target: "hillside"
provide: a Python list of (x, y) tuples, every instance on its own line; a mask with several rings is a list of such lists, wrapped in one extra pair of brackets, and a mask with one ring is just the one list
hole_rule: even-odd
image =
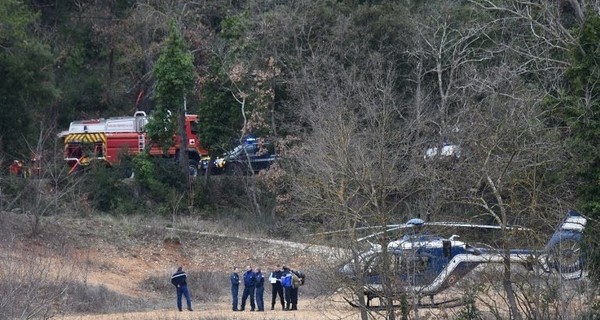
[[(181, 219), (174, 225), (166, 220), (155, 218), (94, 216), (90, 217), (56, 216), (44, 218), (40, 235), (34, 236), (29, 235), (28, 216), (4, 212), (0, 217), (0, 255), (3, 261), (1, 271), (16, 275), (17, 282), (23, 280), (12, 271), (20, 269), (37, 283), (62, 283), (65, 288), (57, 299), (46, 298), (45, 302), (57, 304), (51, 312), (60, 312), (60, 318), (76, 319), (152, 319), (159, 317), (229, 319), (229, 294), (228, 276), (232, 266), (261, 266), (264, 270), (281, 263), (307, 271), (312, 281), (300, 290), (300, 310), (296, 313), (276, 311), (278, 319), (322, 319), (325, 309), (332, 311), (331, 303), (338, 306), (332, 317), (339, 312), (348, 315), (349, 308), (342, 302), (335, 303), (319, 296), (319, 291), (325, 290), (314, 283), (316, 278), (309, 270), (316, 271), (324, 260), (319, 247), (264, 238), (205, 221), (188, 218)], [(175, 312), (175, 292), (167, 280), (180, 264), (190, 277), (190, 289), (196, 312), (188, 314)], [(269, 314), (235, 314), (236, 318), (271, 319)], [(270, 308), (270, 291), (268, 285), (265, 294), (266, 307)], [(76, 295), (69, 294), (74, 287)], [(100, 305), (94, 311), (93, 305)]]

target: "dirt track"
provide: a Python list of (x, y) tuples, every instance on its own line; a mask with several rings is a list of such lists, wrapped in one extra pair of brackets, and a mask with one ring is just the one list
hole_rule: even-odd
[(207, 319), (280, 319), (305, 319), (309, 320), (316, 319), (359, 319), (358, 312), (350, 307), (340, 303), (331, 304), (315, 301), (304, 301), (300, 300), (300, 309), (297, 311), (266, 310), (265, 312), (251, 312), (247, 310), (243, 312), (238, 312), (228, 311), (229, 305), (224, 303), (222, 304), (211, 304), (194, 306), (194, 312), (184, 311), (180, 312), (175, 310), (159, 310), (144, 312), (123, 313), (110, 315), (90, 315), (70, 316), (58, 318), (64, 320), (151, 320), (162, 319), (166, 320)]

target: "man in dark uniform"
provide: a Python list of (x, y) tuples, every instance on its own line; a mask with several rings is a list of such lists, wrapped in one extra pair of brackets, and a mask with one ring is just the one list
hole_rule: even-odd
[(234, 311), (238, 311), (238, 299), (239, 285), (241, 282), (239, 276), (237, 267), (233, 267), (233, 272), (230, 277), (231, 284), (232, 298), (232, 310)]
[(182, 267), (178, 267), (177, 272), (171, 276), (171, 282), (177, 289), (177, 306), (179, 311), (182, 311), (182, 295), (185, 296), (187, 304), (188, 311), (193, 311), (192, 309), (190, 296), (189, 291), (187, 287), (187, 277), (186, 273), (182, 269)]
[(257, 268), (257, 272), (255, 273), (256, 281), (256, 302), (258, 311), (264, 311), (264, 298), (263, 300), (264, 294), (264, 277), (262, 273), (260, 268)]
[(244, 288), (242, 298), (241, 307), (240, 311), (244, 311), (245, 307), (246, 299), (250, 296), (250, 302), (251, 310), (249, 311), (254, 311), (255, 309), (254, 295), (255, 291), (256, 279), (255, 274), (250, 266), (248, 266), (247, 271), (243, 274)]
[(281, 268), (278, 264), (277, 268), (272, 271), (269, 277), (269, 281), (272, 286), (272, 297), (271, 306), (272, 304), (271, 310), (274, 310), (274, 307), (276, 303), (277, 294), (279, 297), (280, 301), (283, 311), (285, 308), (283, 293), (283, 288), (281, 284), (281, 280), (282, 272)]

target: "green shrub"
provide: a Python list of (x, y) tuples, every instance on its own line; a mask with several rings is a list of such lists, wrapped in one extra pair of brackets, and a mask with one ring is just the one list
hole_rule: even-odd
[(159, 158), (150, 156), (146, 153), (141, 153), (131, 161), (132, 163), (135, 179), (141, 189), (142, 197), (151, 199), (155, 202), (163, 202), (167, 200), (170, 192), (175, 191), (184, 192), (186, 185), (186, 178), (183, 173), (177, 162), (172, 159)]
[(101, 211), (108, 212), (121, 208), (121, 210), (116, 210), (122, 213), (132, 213), (130, 210), (135, 207), (135, 198), (131, 196), (131, 191), (128, 186), (123, 183), (122, 174), (119, 170), (113, 170), (113, 168), (102, 165), (94, 164), (90, 169), (85, 177), (85, 184), (88, 191), (88, 199), (94, 208)]

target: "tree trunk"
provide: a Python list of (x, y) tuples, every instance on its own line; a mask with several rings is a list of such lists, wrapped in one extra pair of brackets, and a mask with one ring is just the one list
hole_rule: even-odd
[(505, 256), (503, 262), (504, 269), (503, 272), (503, 279), (502, 281), (503, 287), (506, 293), (509, 305), (510, 315), (510, 319), (517, 320), (521, 320), (522, 318), (519, 312), (515, 294), (512, 285), (511, 276), (511, 272), (510, 249), (505, 249)]
[(189, 209), (191, 212), (194, 204), (192, 180), (189, 169), (189, 157), (187, 148), (187, 144), (188, 140), (186, 128), (186, 113), (185, 96), (184, 100), (178, 119), (178, 123), (180, 139), (179, 156), (179, 164), (183, 174), (184, 179), (185, 179), (188, 192), (188, 202), (187, 204)]

